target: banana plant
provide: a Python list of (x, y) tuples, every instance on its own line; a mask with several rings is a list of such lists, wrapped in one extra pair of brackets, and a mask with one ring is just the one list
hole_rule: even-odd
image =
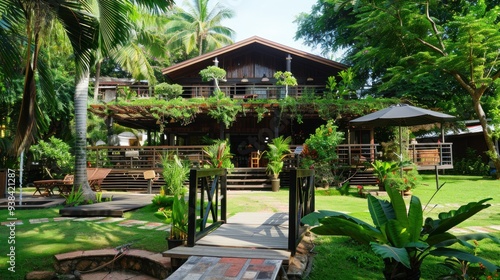
[(422, 205), (418, 197), (412, 195), (407, 211), (407, 205), (397, 189), (387, 188), (390, 201), (380, 199), (369, 194), (367, 199), (369, 212), (373, 221), (373, 225), (340, 212), (322, 210), (306, 215), (301, 222), (314, 227), (310, 230), (317, 235), (333, 235), (348, 236), (361, 243), (369, 245), (375, 253), (383, 258), (385, 267), (383, 272), (386, 279), (418, 279), (420, 275), (420, 267), (425, 258), (429, 255), (447, 257), (454, 257), (460, 260), (476, 263), (480, 262), (490, 271), (498, 270), (498, 266), (486, 260), (464, 251), (449, 247), (456, 243), (470, 248), (474, 247), (467, 240), (480, 240), (488, 238), (500, 244), (498, 239), (488, 234), (478, 233), (457, 236), (447, 231), (466, 220), (482, 210), (492, 206), (485, 203), (492, 198), (469, 203), (455, 210), (439, 214), (437, 219), (427, 218), (424, 223)]

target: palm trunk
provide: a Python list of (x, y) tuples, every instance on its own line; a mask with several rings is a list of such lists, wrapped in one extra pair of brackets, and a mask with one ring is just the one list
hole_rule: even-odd
[(75, 154), (75, 169), (74, 188), (77, 188), (81, 186), (85, 200), (95, 200), (95, 194), (90, 187), (88, 182), (86, 166), (86, 148), (87, 140), (86, 142), (87, 122), (87, 105), (89, 81), (89, 77), (90, 73), (87, 69), (80, 79), (77, 80), (74, 100), (75, 116), (75, 129), (76, 133), (74, 150)]
[(100, 73), (101, 65), (101, 61), (98, 61), (96, 67), (95, 79), (94, 86), (94, 94), (93, 99), (94, 97), (94, 102), (96, 102), (98, 101), (99, 83)]

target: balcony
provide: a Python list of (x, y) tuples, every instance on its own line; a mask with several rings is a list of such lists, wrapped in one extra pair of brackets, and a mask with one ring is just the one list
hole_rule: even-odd
[[(410, 144), (405, 152), (404, 150), (403, 158), (408, 159), (417, 165), (417, 170), (433, 170), (437, 167), (439, 169), (453, 169), (453, 162), (452, 143), (418, 143), (416, 144)], [(380, 148), (378, 144), (342, 144), (337, 146), (338, 161), (341, 165), (348, 166), (362, 166), (376, 160), (380, 152), (376, 149)]]
[[(286, 97), (285, 86), (251, 84), (245, 85), (223, 85), (220, 86), (221, 91), (225, 93), (226, 96), (243, 101), (254, 99), (278, 99)], [(130, 93), (134, 94), (137, 98), (149, 98), (154, 96), (154, 87), (147, 85), (107, 85), (105, 86), (100, 86), (98, 96), (99, 100), (106, 102), (115, 101), (118, 97), (123, 97)], [(190, 86), (183, 86), (182, 98), (192, 98), (209, 97), (215, 88), (214, 86), (202, 85), (194, 85)], [(301, 85), (288, 88), (288, 96), (295, 97), (301, 96), (305, 94), (323, 94), (325, 87), (322, 85)]]

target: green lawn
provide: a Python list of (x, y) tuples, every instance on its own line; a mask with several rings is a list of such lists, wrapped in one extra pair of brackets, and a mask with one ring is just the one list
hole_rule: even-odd
[[(439, 176), (440, 184), (445, 183), (438, 193), (434, 195), (436, 188), (435, 176), (425, 175), (423, 184), (413, 191), (413, 195), (418, 196), (424, 206), (429, 202), (424, 217), (435, 217), (441, 212), (457, 209), (460, 205), (490, 197), (492, 206), (480, 212), (468, 220), (459, 225), (460, 227), (477, 226), (500, 225), (500, 182), (479, 177), (465, 176)], [(313, 267), (308, 279), (312, 280), (345, 279), (383, 279), (382, 271), (383, 263), (368, 247), (357, 244), (347, 237), (335, 237), (321, 236), (314, 239), (316, 256), (313, 262)], [(324, 209), (347, 212), (354, 216), (371, 223), (371, 219), (367, 209), (367, 203), (365, 199), (352, 196), (316, 196), (317, 209)], [(443, 260), (433, 257), (427, 257), (422, 267), (422, 279), (440, 279), (439, 276), (448, 272), (439, 265)], [(479, 242), (479, 256), (486, 258), (500, 266), (500, 246), (488, 240)], [(500, 233), (494, 233), (495, 236), (500, 238)], [(482, 279), (487, 279), (484, 275)]]
[[(122, 227), (115, 223), (100, 224), (92, 222), (63, 221), (38, 224), (29, 224), (27, 219), (58, 217), (58, 208), (16, 211), (16, 218), (26, 222), (22, 225), (18, 225), (15, 230), (16, 262), (16, 274), (7, 271), (8, 251), (7, 236), (11, 233), (6, 226), (0, 227), (1, 244), (0, 249), (0, 279), (22, 279), (27, 272), (40, 269), (52, 269), (53, 255), (70, 251), (109, 248), (132, 242), (132, 248), (161, 252), (166, 249), (165, 233), (161, 231)], [(381, 279), (382, 261), (368, 249), (355, 243), (348, 238), (342, 237), (318, 237), (314, 240), (316, 256), (308, 279)], [(491, 207), (479, 213), (461, 226), (475, 226), (500, 225), (500, 191), (500, 182), (476, 177), (440, 176), (440, 183), (446, 182), (444, 186), (434, 197), (427, 209), (426, 216), (434, 216), (443, 211), (448, 211), (468, 202), (488, 197), (493, 198)], [(228, 191), (228, 211), (229, 215), (245, 211), (267, 211), (278, 212), (287, 208), (288, 192), (286, 188), (278, 192), (262, 191)], [(353, 196), (331, 196), (317, 195), (316, 200), (317, 209), (326, 209), (347, 212), (363, 220), (371, 221), (367, 208), (366, 199)], [(422, 186), (412, 192), (421, 199), (424, 206), (436, 190), (435, 177), (426, 175)], [(480, 256), (495, 261), (499, 266), (500, 252), (498, 245), (490, 242), (480, 242)], [(126, 214), (124, 218), (159, 222), (152, 214), (156, 209), (152, 205)], [(423, 268), (422, 279), (437, 279), (438, 274), (445, 272), (438, 269), (439, 260), (429, 258)], [(0, 213), (0, 221), (7, 221), (7, 211), (3, 209)]]

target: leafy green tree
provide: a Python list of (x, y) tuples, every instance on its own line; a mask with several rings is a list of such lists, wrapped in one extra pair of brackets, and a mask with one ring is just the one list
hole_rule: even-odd
[(318, 183), (329, 184), (333, 182), (334, 178), (335, 161), (338, 157), (336, 150), (336, 146), (344, 140), (342, 132), (337, 131), (337, 127), (331, 119), (325, 124), (316, 129), (315, 134), (311, 134), (309, 138), (304, 141), (304, 149), (302, 153), (301, 164), (303, 168), (315, 168), (315, 181)]
[(234, 14), (233, 11), (222, 6), (218, 3), (211, 9), (209, 9), (209, 0), (193, 0), (185, 3), (186, 9), (176, 6), (172, 12), (166, 27), (165, 33), (171, 34), (168, 43), (183, 50), (187, 56), (197, 51), (198, 56), (216, 49), (233, 43), (234, 32), (231, 28), (226, 27), (221, 24), (222, 20), (232, 18)]
[[(500, 62), (499, 58), (500, 40), (500, 10), (498, 1), (369, 1), (319, 0), (315, 6), (311, 15), (303, 15), (298, 21), (301, 26), (296, 36), (305, 39), (309, 43), (321, 44), (326, 50), (347, 49), (346, 60), (365, 78), (371, 78), (374, 90), (381, 94), (415, 100), (430, 107), (456, 107), (456, 114), (463, 119), (474, 117), (480, 121), (488, 149), (487, 153), (499, 171), (500, 165), (500, 157), (494, 143), (494, 139), (499, 137), (500, 131), (498, 112), (500, 107)], [(473, 115), (461, 115), (462, 109), (464, 103), (473, 110)], [(327, 47), (328, 42), (321, 36), (336, 39), (331, 41), (331, 46)], [(495, 130), (491, 129), (490, 124), (495, 125)]]

